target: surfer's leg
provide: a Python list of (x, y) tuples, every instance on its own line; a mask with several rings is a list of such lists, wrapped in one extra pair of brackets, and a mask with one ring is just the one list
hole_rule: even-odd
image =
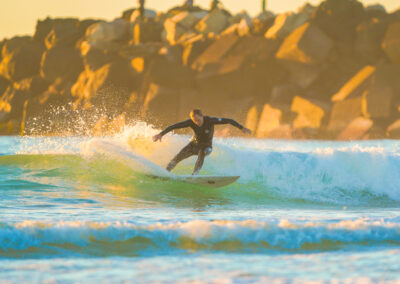
[(197, 175), (201, 169), (204, 163), (204, 161), (205, 157), (209, 155), (212, 151), (212, 148), (210, 147), (206, 147), (208, 148), (203, 148), (199, 150), (198, 155), (198, 159), (197, 159), (193, 173), (193, 175)]
[(182, 149), (171, 161), (168, 165), (166, 169), (169, 171), (172, 171), (179, 162), (196, 154), (195, 150), (192, 143), (190, 143)]

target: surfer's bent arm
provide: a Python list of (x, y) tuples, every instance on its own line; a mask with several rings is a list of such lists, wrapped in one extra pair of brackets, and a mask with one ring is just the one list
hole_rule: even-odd
[(217, 125), (230, 124), (235, 127), (241, 130), (245, 129), (244, 128), (244, 126), (243, 126), (236, 121), (232, 119), (226, 118), (212, 118), (212, 122)]
[(178, 129), (180, 129), (185, 128), (190, 126), (190, 124), (191, 120), (185, 120), (187, 121), (180, 122), (172, 125), (168, 127), (161, 132), (160, 133), (161, 136), (163, 136), (171, 131)]

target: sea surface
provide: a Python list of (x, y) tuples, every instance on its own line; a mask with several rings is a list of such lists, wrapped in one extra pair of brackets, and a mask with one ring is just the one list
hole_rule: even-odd
[[(215, 138), (213, 152), (206, 160), (202, 174), (229, 175), (241, 175), (240, 181), (228, 187), (217, 189), (200, 187), (173, 181), (160, 181), (147, 177), (139, 166), (135, 167), (109, 152), (105, 154), (96, 149), (94, 141), (105, 140), (163, 166), (187, 143), (190, 137), (183, 135), (167, 135), (161, 143), (153, 143), (150, 138), (158, 131), (142, 123), (113, 136), (101, 138), (85, 137), (0, 137), (0, 283), (280, 283), (400, 283), (400, 142), (388, 140), (341, 142), (264, 140), (237, 138)], [(176, 174), (191, 174), (195, 159), (191, 158), (176, 167)]]

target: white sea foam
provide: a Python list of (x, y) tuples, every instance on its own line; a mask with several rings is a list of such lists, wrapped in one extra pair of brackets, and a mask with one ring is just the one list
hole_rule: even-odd
[(241, 221), (206, 221), (197, 220), (189, 222), (167, 223), (156, 223), (152, 225), (137, 225), (126, 222), (106, 222), (102, 223), (88, 222), (68, 222), (48, 223), (28, 221), (12, 224), (1, 224), (0, 229), (0, 250), (4, 252), (11, 250), (25, 250), (33, 247), (38, 248), (48, 248), (67, 245), (72, 245), (84, 248), (90, 254), (89, 247), (95, 245), (99, 242), (106, 244), (118, 243), (120, 247), (125, 241), (127, 251), (136, 249), (133, 244), (142, 242), (145, 238), (149, 243), (139, 248), (157, 247), (165, 249), (183, 248), (196, 249), (220, 249), (229, 248), (235, 250), (245, 249), (249, 247), (257, 249), (286, 249), (290, 250), (307, 249), (320, 249), (350, 245), (364, 245), (373, 243), (383, 245), (400, 243), (400, 223), (386, 221), (352, 220), (333, 223), (315, 223), (297, 224), (284, 220), (276, 224), (251, 220)]

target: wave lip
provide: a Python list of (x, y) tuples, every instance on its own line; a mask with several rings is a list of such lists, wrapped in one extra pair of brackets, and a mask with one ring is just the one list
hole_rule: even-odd
[(249, 251), (253, 252), (271, 250), (297, 251), (308, 250), (329, 250), (343, 248), (353, 245), (361, 246), (376, 245), (400, 245), (400, 224), (382, 221), (357, 220), (326, 224), (322, 223), (309, 223), (298, 225), (282, 219), (278, 224), (272, 224), (250, 220), (244, 221), (197, 221), (180, 223), (145, 225), (137, 225), (126, 222), (100, 223), (86, 222), (73, 222), (45, 223), (26, 221), (20, 223), (0, 225), (0, 255), (12, 257), (29, 252), (36, 254), (64, 254), (68, 252), (87, 255), (139, 255), (153, 250), (169, 252), (175, 250), (191, 251), (195, 250)]

